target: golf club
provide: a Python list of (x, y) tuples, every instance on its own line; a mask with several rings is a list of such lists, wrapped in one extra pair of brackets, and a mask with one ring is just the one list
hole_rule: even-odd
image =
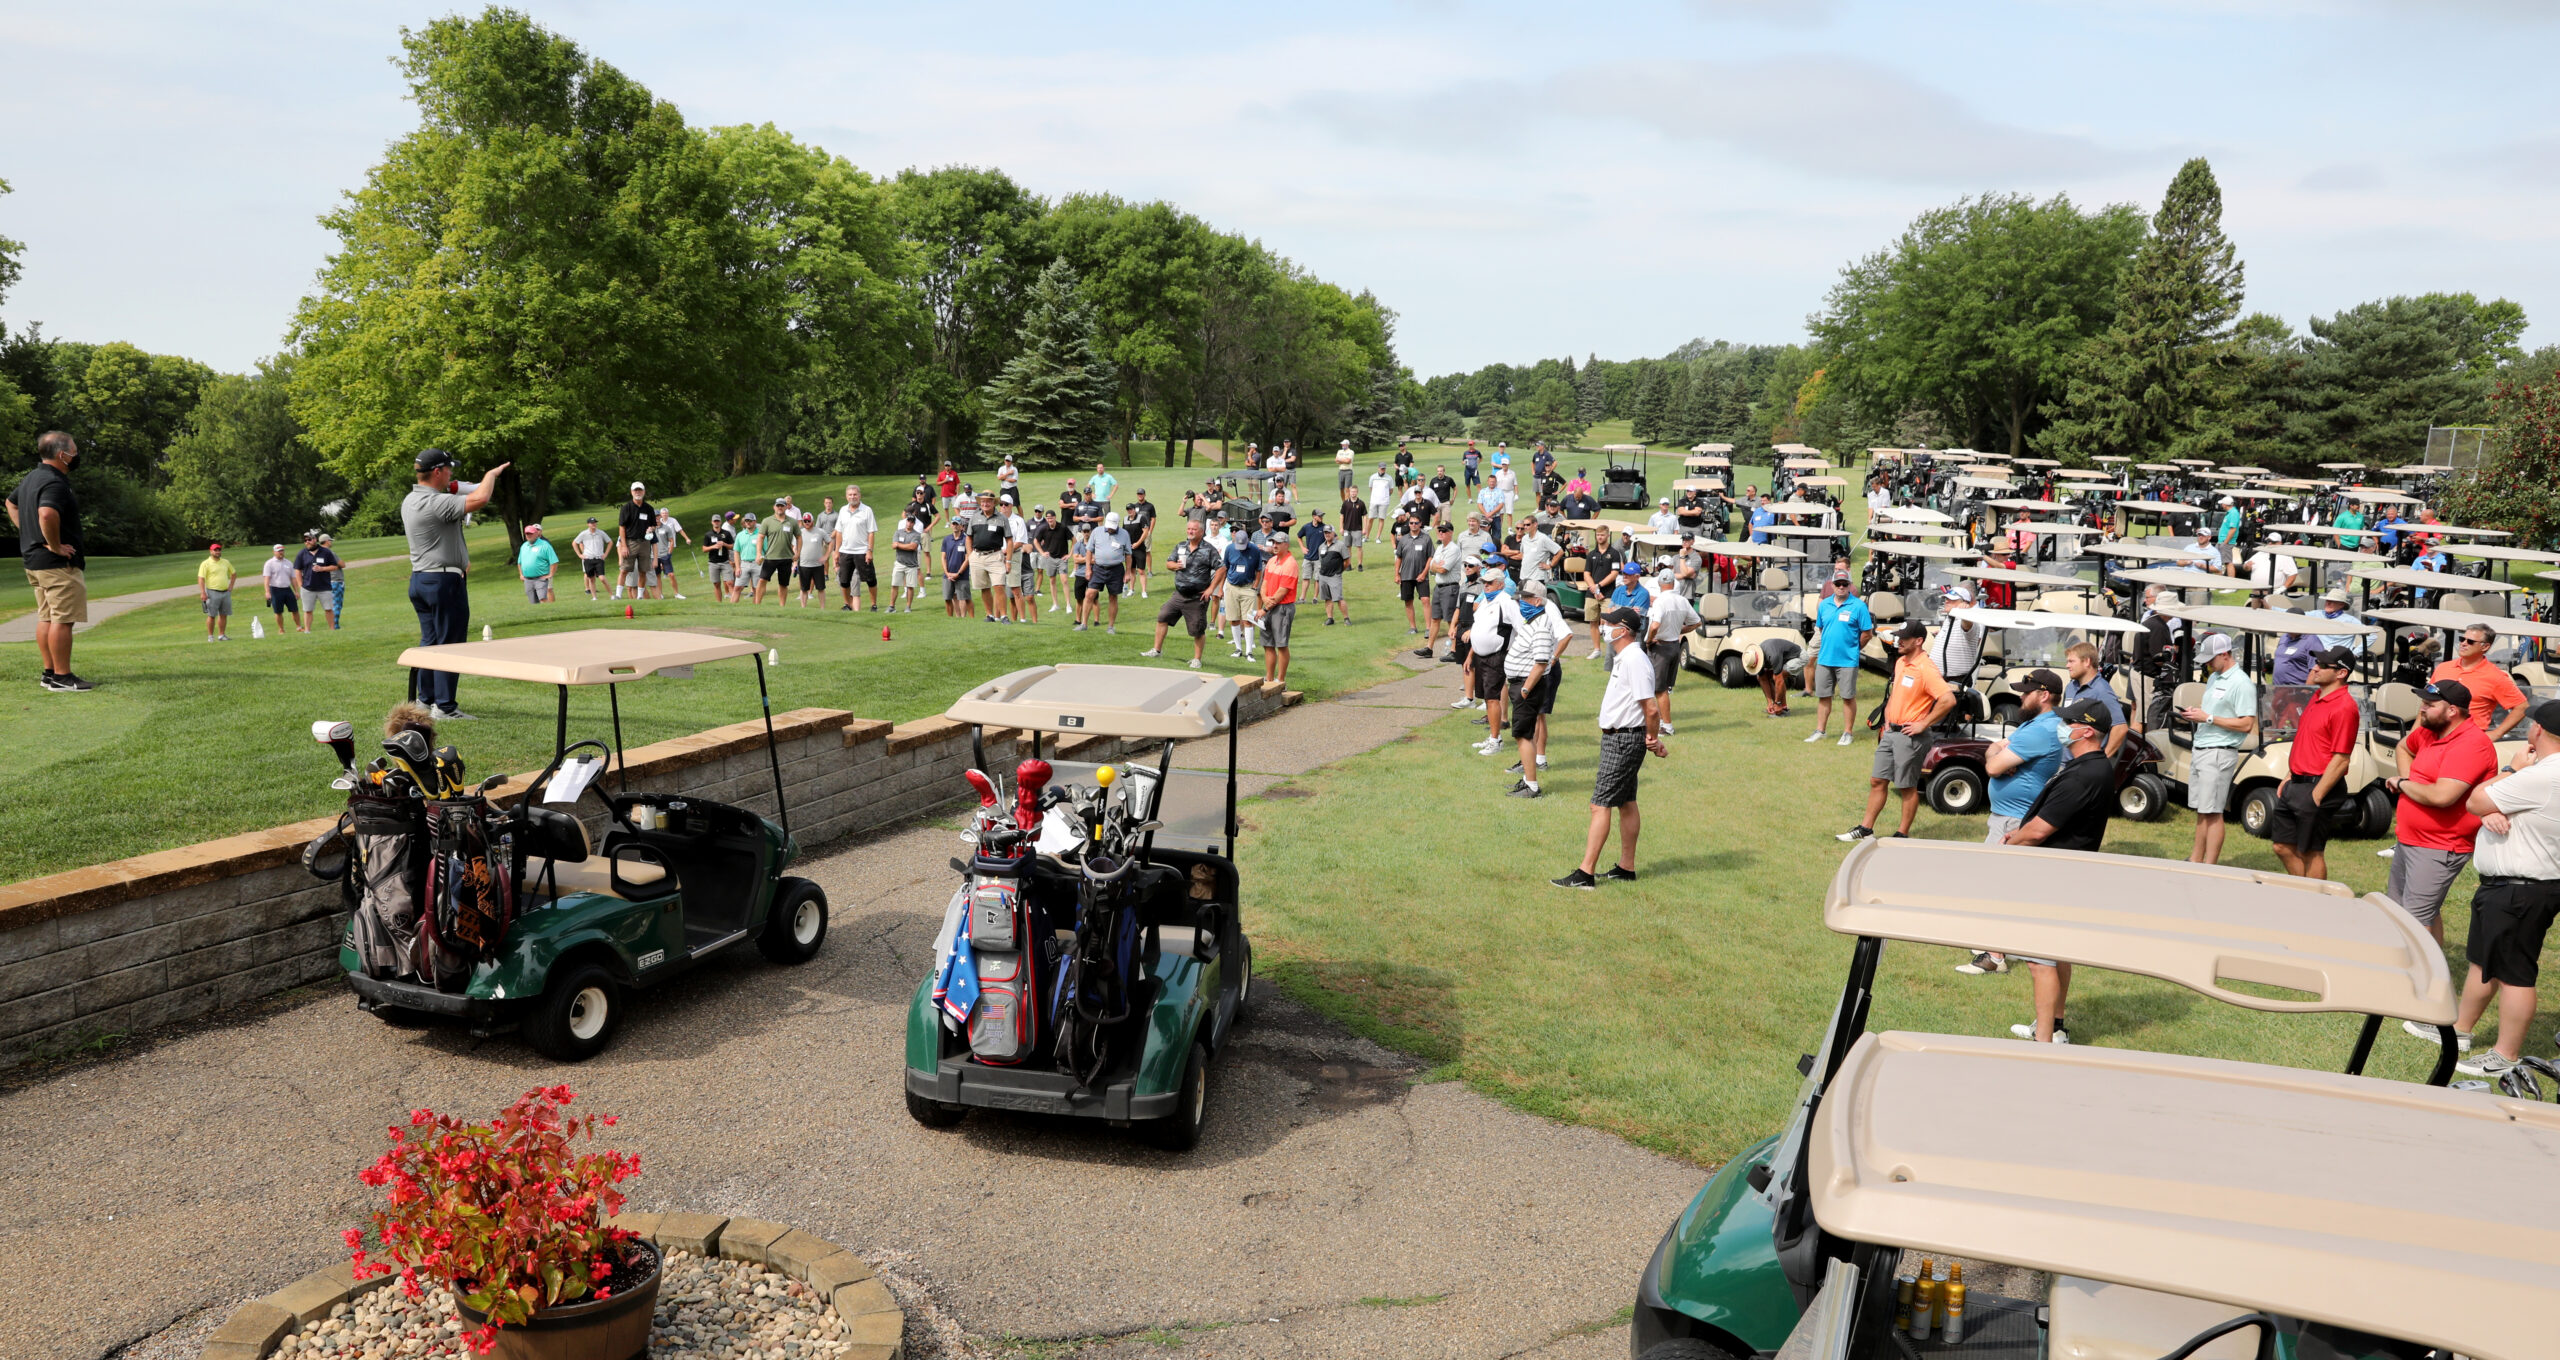
[(352, 723), (343, 721), (318, 720), (311, 724), (311, 733), (314, 740), (330, 747), (341, 767), (342, 774), (332, 782), (331, 787), (340, 791), (353, 790), (355, 777), (353, 731)]

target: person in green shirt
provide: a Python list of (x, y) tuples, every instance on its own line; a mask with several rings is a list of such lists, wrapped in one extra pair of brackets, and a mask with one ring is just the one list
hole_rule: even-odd
[(2245, 740), (2255, 736), (2259, 715), (2257, 688), (2245, 670), (2239, 667), (2229, 635), (2210, 632), (2199, 639), (2194, 656), (2207, 673), (2199, 705), (2182, 710), (2178, 716), (2194, 726), (2188, 794), (2196, 819), (2190, 862), (2217, 864), (2222, 850), (2232, 788)]
[(733, 555), (736, 573), (729, 598), (731, 603), (746, 602), (748, 581), (759, 572), (761, 529), (758, 521), (743, 512), (733, 512), (728, 516), (735, 539)]
[[(2366, 520), (2355, 508), (2350, 507), (2340, 512), (2334, 521), (2334, 526), (2343, 530), (2360, 530), (2366, 527)], [(2356, 534), (2341, 534), (2338, 539), (2340, 547), (2352, 550), (2361, 546), (2361, 536)]]
[(777, 581), (782, 602), (787, 602), (791, 589), (791, 572), (797, 550), (797, 526), (789, 510), (788, 497), (778, 497), (775, 502), (774, 511), (760, 524), (758, 571), (753, 603), (761, 606), (767, 583)]
[(556, 551), (545, 538), (541, 524), (529, 524), (524, 527), (524, 538), (517, 555), (517, 565), (529, 603), (540, 604), (552, 602), (553, 578), (558, 559)]
[(222, 555), (223, 544), (215, 542), (209, 545), (207, 558), (199, 564), (197, 579), (200, 601), (205, 618), (208, 641), (228, 640), (228, 621), (233, 611), (231, 591), (238, 575), (236, 566)]

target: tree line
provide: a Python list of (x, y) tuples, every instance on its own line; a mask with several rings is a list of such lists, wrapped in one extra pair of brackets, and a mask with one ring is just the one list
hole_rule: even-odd
[[(1409, 376), (1396, 362), (1393, 311), (1172, 205), (1087, 192), (1048, 200), (991, 168), (947, 167), (876, 177), (768, 125), (700, 128), (616, 68), (516, 12), (496, 8), (403, 31), (400, 64), (420, 120), (323, 221), (337, 239), (278, 356), (239, 376), (128, 346), (51, 341), (31, 324), (0, 343), (0, 436), (64, 427), (91, 448), (79, 474), (98, 552), (164, 551), (186, 540), (288, 538), (335, 501), (356, 533), (389, 528), (414, 450), (441, 445), (472, 467), (514, 462), (496, 507), (511, 527), (641, 480), (676, 489), (743, 472), (920, 472), (942, 463), (1193, 462), (1199, 439), (1382, 444), (1398, 435)], [(0, 294), (20, 267), (15, 243), (0, 241)]]

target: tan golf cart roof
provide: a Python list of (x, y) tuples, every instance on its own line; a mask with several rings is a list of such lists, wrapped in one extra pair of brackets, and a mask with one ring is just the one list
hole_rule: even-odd
[(2149, 540), (2136, 538), (2132, 539), (2111, 539), (2097, 543), (2083, 545), (2083, 552), (2104, 556), (2154, 560), (2201, 559), (2205, 552), (2191, 544), (2183, 547), (2151, 546)]
[(1957, 486), (1970, 488), (2004, 490), (2010, 488), (2013, 484), (2010, 480), (2004, 477), (1970, 474), (1955, 477), (1951, 483)]
[(2133, 461), (2130, 457), (2118, 455), (2102, 455), (2092, 457), (2092, 462), (2106, 464), (2112, 463), (2116, 464), (2129, 463)]
[(2054, 575), (2018, 569), (1986, 566), (1953, 566), (1945, 569), (1947, 575), (2015, 585), (2050, 586), (2096, 590), (2096, 583), (2082, 577)]
[(1850, 531), (1842, 529), (1829, 529), (1812, 526), (1778, 523), (1775, 524), (1751, 526), (1751, 531), (1773, 537), (1808, 538), (1846, 537)]
[(2332, 620), (2313, 613), (2301, 613), (2223, 605), (2190, 606), (2173, 602), (2160, 606), (2160, 612), (2206, 628), (2269, 635), (2342, 636), (2379, 636), (2382, 630), (2362, 622), (2350, 614)]
[(1964, 610), (1963, 617), (1990, 628), (2031, 630), (2044, 629), (2076, 630), (2089, 633), (2112, 632), (2131, 634), (2147, 632), (2144, 625), (2106, 615), (2092, 614), (2073, 614), (1999, 609), (1987, 606), (1974, 606)]
[(1643, 444), (1608, 444), (1601, 446), (1601, 451), (1605, 453), (1615, 453), (1624, 452), (1643, 453), (1647, 450), (1647, 446)]
[(2425, 589), (2438, 589), (2459, 592), (2503, 592), (2521, 589), (2512, 583), (2460, 575), (2388, 566), (2356, 569), (2351, 574), (2358, 579)]
[(2405, 477), (2446, 474), (2453, 470), (2449, 467), (2421, 464), (2396, 467), (2385, 470), (2391, 475)]
[(2149, 471), (2156, 471), (2175, 472), (2180, 470), (2175, 464), (2144, 462), (2133, 464), (2137, 469)]
[(1782, 463), (1783, 469), (1799, 471), (1817, 471), (1833, 466), (1821, 457), (1789, 457)]
[[(1863, 841), (1846, 856), (1825, 897), (1824, 924), (1837, 933), (1993, 951), (2158, 977), (2243, 1008), (2275, 1012), (2349, 1012), (2441, 1023), (2452, 1019), (2456, 994), (2443, 952), (2413, 916), (2379, 893), (2358, 898), (2342, 884), (2266, 871), (2146, 857), (1950, 841), (1897, 839)], [(2313, 998), (2272, 997), (2230, 990), (2218, 978), (2284, 988)]]
[(2040, 521), (2015, 521), (2003, 532), (2014, 532), (2072, 536), (2104, 535), (2111, 532), (2106, 526), (2044, 522)]
[(2345, 489), (2341, 494), (2347, 499), (2382, 504), (2424, 504), (2421, 498), (2395, 491), (2371, 488), (2356, 487)]
[(2091, 469), (2059, 469), (2052, 474), (2055, 478), (2078, 480), (2095, 480), (2112, 482), (2115, 478), (2115, 474)]
[(2505, 538), (2514, 536), (2514, 531), (2499, 529), (2458, 526), (2434, 523), (2412, 522), (2400, 528), (2400, 532), (2412, 532), (2434, 535), (2455, 535), (2488, 538)]
[(1846, 478), (1829, 475), (1815, 475), (1795, 478), (1795, 484), (1801, 486), (1845, 487), (1849, 484)]
[(2060, 466), (2059, 460), (2027, 457), (2019, 457), (2012, 460), (2016, 466), (2035, 468), (2056, 468)]
[(2121, 510), (2163, 514), (2203, 514), (2203, 507), (2174, 502), (2150, 500), (2119, 501), (2117, 508)]
[(1904, 543), (1870, 540), (1867, 545), (1869, 553), (1941, 560), (1975, 559), (1982, 556), (1982, 552), (1969, 548), (1925, 542)]
[(2002, 498), (1983, 502), (1991, 508), (2026, 512), (2042, 510), (2066, 511), (2078, 508), (2067, 503), (2016, 498)]
[(2560, 639), (2560, 625), (2452, 610), (2407, 608), (2370, 610), (2365, 617), (2389, 623), (2417, 626), (2432, 629), (2458, 629), (2478, 625), (2489, 627), (2502, 636)]
[(1723, 489), (1726, 484), (1724, 479), (1715, 477), (1701, 477), (1689, 478), (1686, 477), (1672, 481), (1671, 488), (1676, 491), (1706, 491)]
[(1728, 454), (1732, 452), (1734, 446), (1728, 443), (1701, 443), (1690, 447), (1689, 452), (1695, 454)]
[(2244, 481), (2248, 478), (2242, 473), (2221, 471), (2200, 471), (2190, 474), (2198, 479), (2213, 481)]
[(2285, 488), (2299, 491), (2304, 490), (2315, 490), (2335, 483), (2313, 480), (2282, 478), (2263, 479), (2260, 484), (2267, 487)]
[(1684, 541), (1678, 533), (1641, 532), (1631, 535), (1632, 542), (1641, 545), (1659, 547), (1677, 547)]
[(1870, 537), (1885, 535), (1906, 535), (1922, 538), (1938, 537), (1961, 538), (1967, 534), (1965, 530), (1948, 525), (1924, 524), (1913, 522), (1878, 521), (1869, 523), (1867, 531)]
[(1732, 465), (1730, 458), (1718, 456), (1708, 456), (1706, 457), (1692, 457), (1684, 460), (1684, 470), (1713, 469), (1728, 468)]
[(2322, 470), (2333, 471), (2365, 470), (2366, 465), (2358, 462), (2329, 462), (2315, 465)]
[(2534, 561), (2560, 564), (2560, 553), (2481, 544), (2460, 545), (2446, 545), (2443, 549), (2448, 555), (2486, 560), (2521, 561)]
[(1945, 513), (1928, 507), (1895, 505), (1882, 507), (1875, 513), (1882, 518), (1909, 522), (1928, 523), (1949, 523), (1952, 517)]
[(2226, 590), (2238, 588), (2233, 578), (2211, 573), (2172, 567), (2168, 568), (2139, 568), (2119, 570), (2112, 573), (2114, 579), (2141, 584), (2186, 589)]
[(2329, 537), (2356, 537), (2360, 539), (2374, 535), (2378, 532), (2370, 526), (2360, 529), (2342, 528), (2326, 524), (2281, 522), (2269, 522), (2263, 525), (2264, 531)]
[(1239, 691), (1231, 678), (1221, 676), (1137, 666), (1067, 664), (1025, 668), (984, 683), (963, 694), (944, 714), (954, 720), (987, 726), (1147, 738), (1197, 739), (1225, 729)]
[[(2411, 1340), (2484, 1360), (2551, 1356), (2560, 1275), (2560, 1109), (2541, 1104), (2341, 1074), (2147, 1052), (1885, 1031), (1864, 1037), (1846, 1056), (1808, 1132), (1810, 1208), (1823, 1229), (1850, 1240), (2002, 1262)], [(2483, 1193), (2447, 1193), (2448, 1168)]]
[(1730, 542), (1710, 540), (1696, 543), (1700, 549), (1713, 555), (1735, 558), (1786, 560), (1805, 558), (1809, 555), (1799, 550), (1772, 544), (1756, 544), (1745, 541)]
[(1649, 530), (1650, 524), (1602, 518), (1594, 519), (1570, 519), (1557, 521), (1557, 527), (1569, 530), (1614, 533), (1635, 533)]
[(1803, 514), (1818, 514), (1833, 510), (1833, 507), (1817, 502), (1791, 500), (1767, 504), (1765, 508), (1774, 514), (1788, 515)]
[(2220, 471), (2247, 476), (2264, 476), (2271, 475), (2271, 470), (2263, 467), (2248, 465), (2224, 465)]
[(2182, 468), (2192, 469), (2197, 468), (2209, 468), (2214, 465), (2211, 459), (2174, 459), (2170, 461), (2172, 465)]
[(2247, 488), (2225, 489), (2219, 494), (2231, 499), (2273, 501), (2294, 499), (2285, 492)]
[(577, 630), (495, 640), (405, 648), (396, 661), (399, 666), (529, 683), (581, 686), (624, 682), (699, 663), (760, 654), (766, 647), (755, 641), (684, 632), (605, 628)]
[(2267, 549), (2301, 560), (2361, 562), (2377, 563), (2382, 560), (2379, 555), (2361, 550), (2311, 544), (2271, 543), (2266, 545)]

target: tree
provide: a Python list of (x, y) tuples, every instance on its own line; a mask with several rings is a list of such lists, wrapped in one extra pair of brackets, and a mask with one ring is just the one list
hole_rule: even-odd
[(974, 445), (983, 415), (978, 392), (1011, 359), (1032, 284), (1049, 260), (1049, 246), (1040, 227), (1048, 206), (999, 171), (957, 166), (901, 173), (891, 187), (890, 201), (900, 232), (918, 259), (908, 283), (930, 317), (934, 367), (946, 381), (936, 383), (925, 395), (932, 412), (932, 452), (936, 466)]
[[(32, 441), (37, 432), (34, 400), (15, 383), (6, 371), (0, 371), (0, 454), (13, 458), (32, 451)], [(0, 235), (0, 302), (5, 302), (7, 293), (21, 276), (22, 243)], [(13, 191), (6, 179), (0, 179), (0, 198)], [(0, 339), (5, 339), (5, 328), (0, 328)]]
[(2050, 424), (2038, 443), (2048, 453), (2076, 463), (2104, 453), (2159, 460), (2191, 455), (2199, 439), (2220, 448), (2229, 442), (2222, 414), (2237, 392), (2226, 371), (2240, 362), (2229, 350), (2232, 320), (2240, 314), (2244, 270), (2220, 225), (2222, 203), (2218, 185), (2205, 159), (2195, 157), (2178, 170), (2125, 277), (2121, 302), (2110, 325), (2075, 354), (2062, 399), (2044, 410)]
[(1585, 427), (1607, 419), (1609, 410), (1609, 387), (1595, 351), (1587, 358), (1576, 381), (1577, 416)]
[(55, 409), (42, 413), (44, 419), (79, 437), (84, 468), (112, 470), (147, 488), (164, 482), (160, 458), (215, 373), (205, 364), (178, 356), (150, 354), (124, 341), (99, 344), (52, 342), (47, 353), (55, 375)]
[(324, 467), (290, 410), (290, 356), (263, 361), (251, 376), (223, 375), (208, 385), (181, 433), (169, 446), (166, 464), (171, 486), (163, 498), (194, 538), (236, 543), (293, 541), (300, 531), (321, 524), (323, 505), (346, 495), (346, 485)]
[(1016, 355), (982, 393), (989, 439), (998, 447), (1013, 452), (1024, 468), (1070, 467), (1098, 457), (1115, 424), (1114, 368), (1096, 353), (1096, 325), (1092, 310), (1080, 297), (1077, 273), (1065, 259), (1053, 260), (1032, 287)]
[(1637, 379), (1630, 413), (1632, 438), (1641, 443), (1658, 442), (1664, 438), (1666, 418), (1669, 414), (1671, 394), (1669, 377), (1662, 365), (1647, 364)]
[(2497, 431), (2483, 465), (2446, 488), (2441, 507), (2456, 523), (2513, 529), (2519, 536), (2514, 545), (2547, 551), (2560, 540), (2560, 380), (2554, 380), (2548, 349), (2497, 386), (2491, 394)]
[(1481, 406), (1468, 430), (1467, 438), (1487, 444), (1509, 441), (1517, 436), (1512, 415), (1502, 403), (1495, 402)]
[(1191, 404), (1188, 384), (1198, 367), (1193, 344), (1204, 299), (1200, 251), (1211, 233), (1204, 223), (1164, 202), (1131, 204), (1109, 195), (1083, 194), (1063, 199), (1044, 224), (1047, 237), (1059, 257), (1074, 263), (1084, 295), (1098, 323), (1096, 350), (1116, 368), (1117, 432), (1124, 463), (1143, 411), (1152, 402), (1176, 416)]
[(2114, 315), (2120, 276), (2142, 237), (2143, 221), (2131, 207), (2117, 204), (2085, 215), (2063, 195), (2038, 204), (2024, 195), (1984, 195), (1925, 213), (1890, 247), (1846, 268), (1810, 325), (1826, 357), (1827, 382), (1871, 420), (1885, 421), (1914, 406), (1942, 411), (1973, 445), (2022, 454), (2039, 427), (2041, 409), (2058, 395), (2066, 361)]
[(1563, 377), (1549, 377), (1542, 382), (1528, 399), (1521, 414), (1519, 437), (1546, 442), (1553, 446), (1567, 445), (1580, 436), (1586, 427), (1579, 415), (1578, 401), (1573, 386)]
[(2501, 364), (2522, 358), (2519, 342), (2527, 321), (2520, 305), (2504, 299), (2483, 303), (2470, 293), (2388, 298), (2309, 320), (2310, 340), (2304, 348), (2293, 428), (2299, 445), (2346, 460), (2388, 466), (2417, 460), (2430, 426), (2485, 424)]
[(1392, 443), (1404, 433), (1405, 412), (1400, 389), (1409, 376), (1408, 371), (1381, 367), (1372, 369), (1368, 393), (1347, 411), (1342, 436), (1350, 440), (1356, 453), (1365, 453)]

